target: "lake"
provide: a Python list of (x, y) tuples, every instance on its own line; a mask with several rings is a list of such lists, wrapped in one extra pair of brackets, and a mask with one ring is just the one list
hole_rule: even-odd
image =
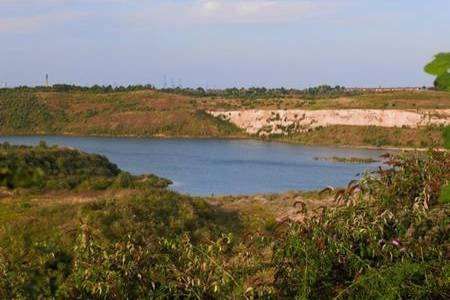
[(367, 164), (357, 164), (337, 163), (313, 159), (317, 157), (368, 157), (377, 158), (386, 151), (374, 150), (303, 146), (279, 143), (250, 140), (188, 139), (115, 138), (95, 137), (31, 136), (9, 136), (0, 138), (0, 142), (8, 141), (12, 144), (34, 145), (43, 139), (50, 145), (59, 145), (77, 148), (87, 152), (105, 155), (122, 169), (134, 174), (152, 173), (170, 179), (175, 183), (170, 187), (179, 192), (202, 196), (213, 195), (268, 193), (275, 193), (293, 190), (317, 190), (328, 186), (344, 186), (364, 170), (378, 167), (379, 163)]

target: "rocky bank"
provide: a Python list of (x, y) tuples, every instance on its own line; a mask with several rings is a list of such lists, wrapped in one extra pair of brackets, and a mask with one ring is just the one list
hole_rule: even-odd
[(282, 134), (286, 135), (290, 133), (307, 131), (314, 128), (335, 125), (369, 126), (392, 127), (415, 127), (431, 125), (450, 125), (450, 109), (432, 110), (391, 110), (369, 109), (321, 110), (301, 110), (293, 109), (291, 110), (246, 110), (224, 111), (208, 111), (212, 115), (228, 121), (243, 129), (249, 134), (262, 136), (276, 134)]

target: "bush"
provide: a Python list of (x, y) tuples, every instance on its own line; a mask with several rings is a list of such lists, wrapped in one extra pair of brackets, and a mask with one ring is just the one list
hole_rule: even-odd
[(449, 71), (450, 67), (450, 52), (446, 53), (440, 53), (435, 56), (433, 61), (425, 66), (425, 71), (430, 74), (436, 76), (436, 80), (434, 82), (435, 87), (440, 90), (445, 90), (450, 91), (450, 75)]
[(133, 187), (134, 182), (134, 178), (133, 177), (130, 173), (126, 172), (121, 172), (117, 177), (115, 183), (117, 187), (122, 188), (129, 188)]
[(116, 165), (108, 161), (106, 157), (99, 155), (84, 153), (80, 151), (67, 148), (49, 147), (45, 142), (41, 142), (38, 146), (34, 147), (20, 146), (12, 146), (8, 144), (0, 144), (0, 186), (5, 186), (11, 189), (20, 188), (56, 189), (102, 190), (115, 185), (121, 188), (142, 188), (146, 187), (163, 188), (167, 187), (171, 182), (153, 175), (148, 175), (136, 177), (120, 170)]
[(439, 203), (444, 204), (449, 204), (450, 202), (450, 184), (445, 184), (447, 185), (443, 185), (440, 192)]
[(446, 126), (445, 128), (444, 126), (443, 133), (444, 147), (448, 149), (450, 149), (450, 126)]
[(284, 297), (305, 299), (318, 298), (373, 299), (377, 298), (396, 299), (446, 299), (449, 295), (449, 288), (446, 282), (450, 265), (446, 257), (448, 236), (448, 216), (450, 208), (446, 203), (443, 207), (438, 201), (442, 186), (450, 181), (450, 154), (443, 152), (431, 152), (425, 155), (420, 153), (390, 159), (389, 164), (394, 168), (380, 171), (375, 175), (370, 174), (357, 184), (351, 184), (349, 188), (338, 192), (337, 199), (344, 201), (347, 205), (327, 210), (313, 216), (305, 217), (304, 222), (290, 224), (284, 237), (278, 241), (274, 249), (273, 261), (276, 268), (275, 283), (277, 289)]
[(40, 101), (38, 99), (34, 94), (11, 91), (6, 93), (0, 93), (0, 123), (3, 131), (22, 132), (35, 132), (40, 129), (42, 130), (46, 130), (52, 127), (54, 118), (49, 112), (48, 107)]

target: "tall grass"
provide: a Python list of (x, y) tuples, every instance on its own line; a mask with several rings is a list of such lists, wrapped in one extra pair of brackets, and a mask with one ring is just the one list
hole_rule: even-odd
[(446, 149), (450, 149), (450, 126), (446, 126), (443, 130), (443, 134), (444, 146)]
[(448, 184), (450, 177), (450, 157), (448, 153), (432, 151), (425, 155), (419, 153), (392, 158), (389, 162), (392, 168), (379, 171), (375, 174), (369, 174), (358, 183), (352, 183), (347, 189), (339, 191), (337, 199), (344, 201), (344, 205), (304, 218), (304, 222), (289, 224), (284, 237), (278, 241), (273, 258), (276, 269), (276, 286), (283, 296), (304, 299), (326, 298), (359, 299), (446, 299), (449, 295), (448, 274), (450, 267), (448, 260), (448, 217), (450, 207), (439, 200), (442, 187)]

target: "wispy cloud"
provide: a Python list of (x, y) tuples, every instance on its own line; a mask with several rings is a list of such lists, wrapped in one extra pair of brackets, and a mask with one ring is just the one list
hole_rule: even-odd
[(148, 24), (168, 23), (177, 24), (214, 24), (267, 23), (293, 22), (300, 19), (314, 16), (319, 13), (325, 14), (331, 11), (340, 2), (336, 0), (332, 1), (318, 0), (313, 1), (305, 0), (196, 0), (189, 1), (168, 1), (155, 3), (138, 12), (132, 13), (128, 16), (129, 20), (137, 23)]
[(18, 17), (0, 18), (0, 32), (15, 33), (19, 33), (30, 32), (38, 30), (45, 26), (49, 25), (53, 25), (76, 20), (89, 15), (87, 13), (66, 11), (39, 15), (25, 16)]
[(0, 0), (0, 34), (5, 32), (14, 33), (34, 32), (39, 30), (48, 25), (62, 24), (63, 23), (80, 19), (84, 17), (88, 17), (88, 21), (94, 21), (99, 14), (105, 11), (111, 10), (112, 6), (119, 5), (125, 7), (129, 4), (134, 3), (140, 3), (140, 0)]
[[(101, 17), (112, 23), (123, 23), (124, 28), (153, 26), (227, 24), (264, 24), (287, 23), (332, 13), (335, 9), (344, 3), (355, 0), (163, 0), (151, 0), (147, 1), (137, 0), (0, 0), (0, 32), (27, 32), (39, 30), (47, 24), (57, 24), (89, 15), (88, 21), (93, 21)], [(7, 13), (6, 8), (13, 9), (13, 13)], [(121, 8), (113, 10), (111, 4)], [(2, 15), (2, 4), (5, 11)], [(22, 6), (27, 4), (27, 10)], [(107, 15), (102, 12), (109, 11)], [(46, 9), (49, 13), (43, 13)]]

